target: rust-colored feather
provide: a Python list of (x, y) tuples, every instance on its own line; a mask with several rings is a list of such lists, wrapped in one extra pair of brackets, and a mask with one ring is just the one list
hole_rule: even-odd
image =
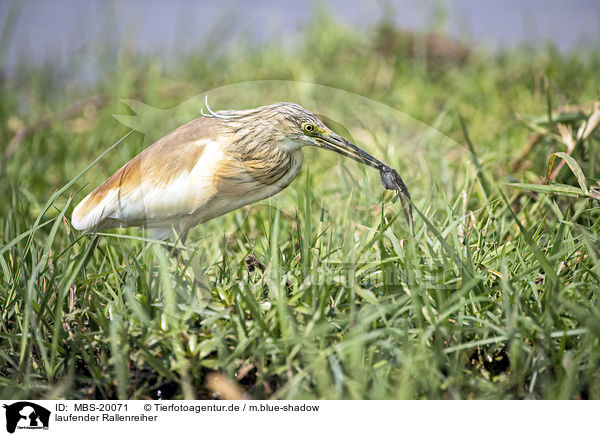
[(84, 199), (75, 209), (73, 215), (73, 223), (76, 228), (88, 231), (94, 227), (105, 228), (102, 221), (115, 213), (114, 209), (117, 205), (107, 205), (104, 209), (96, 210), (96, 216), (92, 219), (87, 219), (107, 198), (110, 193), (115, 193), (118, 198), (126, 197), (141, 186), (145, 182), (150, 182), (156, 186), (167, 185), (184, 172), (190, 172), (200, 159), (205, 151), (205, 145), (209, 142), (217, 139), (219, 135), (219, 126), (220, 120), (208, 118), (199, 118), (180, 127), (145, 149), (122, 167)]

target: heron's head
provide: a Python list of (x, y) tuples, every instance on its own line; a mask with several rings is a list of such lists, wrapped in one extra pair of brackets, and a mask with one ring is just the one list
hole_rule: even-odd
[(221, 111), (217, 113), (211, 112), (212, 115), (229, 121), (234, 128), (234, 140), (240, 143), (246, 142), (258, 145), (266, 144), (292, 151), (308, 145), (331, 150), (369, 166), (380, 168), (382, 163), (327, 127), (318, 117), (301, 106), (294, 103), (276, 103), (271, 105), (245, 111)]
[(288, 138), (299, 147), (306, 145), (310, 145), (334, 151), (359, 162), (373, 167), (380, 168), (383, 164), (346, 139), (334, 132), (329, 128), (316, 116), (299, 105), (291, 103), (281, 103), (282, 106), (290, 115), (289, 119), (285, 128), (288, 129)]

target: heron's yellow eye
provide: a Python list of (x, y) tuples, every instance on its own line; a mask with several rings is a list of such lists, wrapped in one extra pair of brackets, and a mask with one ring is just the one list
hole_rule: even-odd
[(313, 124), (309, 123), (303, 123), (302, 125), (302, 129), (307, 133), (314, 133), (315, 131), (315, 127)]

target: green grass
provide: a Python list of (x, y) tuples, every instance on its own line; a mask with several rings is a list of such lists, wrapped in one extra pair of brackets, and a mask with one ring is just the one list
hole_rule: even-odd
[[(0, 134), (4, 155), (19, 128), (39, 122), (2, 161), (0, 228), (0, 398), (213, 398), (217, 389), (208, 376), (215, 371), (234, 381), (251, 398), (340, 399), (457, 398), (600, 398), (600, 209), (589, 193), (600, 168), (600, 135), (597, 130), (575, 147), (570, 161), (551, 184), (541, 185), (553, 153), (566, 152), (558, 125), (572, 126), (574, 133), (591, 113), (585, 108), (569, 119), (559, 114), (560, 107), (599, 100), (600, 51), (557, 52), (554, 48), (516, 49), (493, 55), (475, 51), (466, 61), (432, 59), (424, 52), (411, 57), (402, 48), (382, 50), (377, 30), (361, 34), (319, 15), (292, 50), (275, 43), (258, 47), (238, 43), (225, 50), (212, 50), (210, 45), (171, 60), (168, 68), (158, 58), (98, 50), (97, 80), (85, 82), (79, 74), (85, 59), (61, 68), (51, 62), (35, 68), (24, 60), (14, 77), (4, 78), (0, 90)], [(400, 171), (409, 188), (415, 205), (414, 236), (409, 233), (400, 204), (384, 193), (376, 172), (361, 169), (325, 151), (307, 150), (302, 175), (280, 196), (197, 227), (177, 262), (160, 243), (148, 242), (142, 232), (131, 228), (89, 238), (70, 228), (73, 205), (143, 147), (175, 125), (199, 115), (198, 101), (183, 102), (208, 90), (241, 82), (270, 79), (288, 82), (243, 84), (215, 91), (212, 107), (250, 107), (296, 96), (307, 108), (334, 118), (356, 142)], [(148, 131), (131, 133), (86, 172), (81, 171), (130, 131), (112, 115), (136, 115), (120, 100), (136, 99), (163, 110), (135, 116)], [(249, 273), (244, 258), (253, 253), (267, 268)], [(75, 102), (97, 95), (104, 96), (68, 112)], [(540, 140), (525, 154), (527, 140), (537, 131)], [(368, 102), (337, 89), (368, 97)]]

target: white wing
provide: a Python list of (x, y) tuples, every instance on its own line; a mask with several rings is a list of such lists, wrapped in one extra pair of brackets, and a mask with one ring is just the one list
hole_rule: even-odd
[(72, 223), (75, 228), (86, 232), (120, 226), (142, 225), (155, 226), (172, 225), (179, 217), (187, 216), (203, 206), (216, 192), (215, 174), (217, 165), (223, 160), (225, 144), (219, 142), (216, 127), (212, 119), (200, 118), (189, 123), (172, 132), (149, 147), (125, 165), (105, 182), (81, 201), (74, 210)]

